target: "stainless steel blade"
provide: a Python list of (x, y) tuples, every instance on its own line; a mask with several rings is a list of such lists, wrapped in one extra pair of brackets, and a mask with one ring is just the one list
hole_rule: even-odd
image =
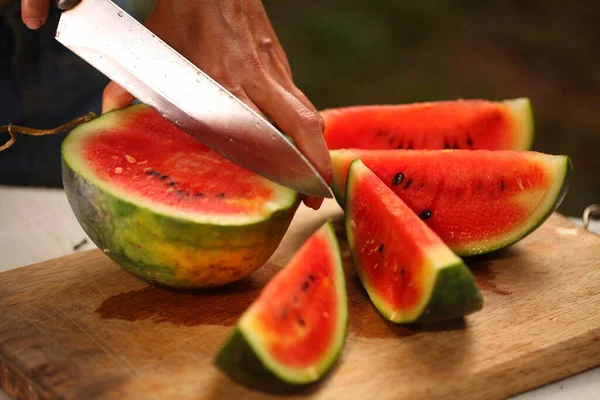
[(303, 154), (284, 136), (276, 128), (152, 33), (124, 11), (109, 0), (85, 0), (61, 16), (56, 35), (57, 40), (128, 91), (142, 102), (149, 105), (198, 140), (240, 165), (273, 181), (308, 195), (323, 197), (333, 197), (330, 188)]

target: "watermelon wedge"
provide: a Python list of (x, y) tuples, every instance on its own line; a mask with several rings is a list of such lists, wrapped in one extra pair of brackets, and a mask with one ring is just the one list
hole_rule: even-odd
[(331, 152), (334, 168), (333, 190), (340, 204), (344, 204), (343, 191), (346, 187), (349, 165), (356, 159), (360, 159), (418, 215), (433, 229), (450, 248), (459, 255), (483, 254), (509, 245), (521, 239), (538, 227), (560, 205), (568, 190), (572, 172), (572, 166), (568, 156), (556, 156), (533, 152), (510, 151), (464, 150), (414, 151), (406, 150), (337, 150)]
[(137, 105), (106, 114), (73, 130), (62, 144), (63, 182), (69, 202), (80, 224), (97, 246), (122, 267), (143, 279), (175, 287), (204, 287), (222, 285), (242, 278), (264, 264), (278, 246), (290, 223), (298, 204), (297, 193), (243, 169), (190, 137), (145, 105)]
[(348, 241), (360, 279), (375, 306), (384, 317), (395, 323), (432, 323), (459, 318), (479, 310), (483, 305), (483, 299), (468, 268), (419, 217), (374, 174), (359, 159), (351, 164), (348, 180), (346, 202), (346, 229)]
[(233, 379), (243, 384), (257, 387), (268, 386), (285, 387), (289, 385), (306, 385), (317, 381), (329, 371), (339, 356), (344, 345), (347, 331), (348, 317), (347, 299), (344, 273), (338, 244), (332, 225), (327, 223), (310, 237), (287, 265), (265, 287), (258, 298), (242, 316), (228, 341), (217, 356), (216, 364)]
[(356, 106), (330, 109), (320, 112), (326, 123), (324, 135), (329, 149), (357, 148), (364, 149), (477, 149), (500, 150), (529, 150), (533, 140), (533, 116), (529, 100), (525, 98), (518, 99), (496, 102), (481, 100), (467, 100), (445, 101), (399, 105), (380, 105)]

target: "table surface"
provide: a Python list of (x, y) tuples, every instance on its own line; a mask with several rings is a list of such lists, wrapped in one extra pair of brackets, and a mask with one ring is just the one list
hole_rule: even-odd
[[(54, 189), (39, 189), (6, 187), (0, 186), (0, 253), (2, 257), (0, 264), (0, 272), (84, 250), (93, 249), (94, 245), (82, 230), (71, 211), (63, 191)], [(600, 367), (598, 367), (532, 391), (513, 397), (519, 400), (584, 399), (594, 399), (600, 390)], [(600, 234), (600, 221), (593, 221), (589, 228)], [(10, 399), (0, 390), (0, 400)], [(580, 223), (580, 219), (573, 222)]]

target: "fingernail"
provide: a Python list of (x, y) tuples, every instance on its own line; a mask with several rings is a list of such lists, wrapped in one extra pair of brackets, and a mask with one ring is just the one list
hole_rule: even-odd
[(44, 24), (45, 20), (41, 18), (28, 18), (24, 20), (25, 25), (30, 29), (35, 30), (39, 29), (43, 24)]

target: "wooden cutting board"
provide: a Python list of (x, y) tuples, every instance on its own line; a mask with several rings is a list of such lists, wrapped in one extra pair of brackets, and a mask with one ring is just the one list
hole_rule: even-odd
[(347, 275), (350, 310), (350, 329), (345, 349), (335, 370), (324, 382), (295, 396), (302, 398), (329, 399), (495, 399), (513, 395), (600, 364), (600, 237), (574, 226), (563, 217), (555, 214), (538, 231), (516, 245), (495, 254), (468, 261), (487, 300), (484, 310), (463, 320), (420, 329), (400, 327), (383, 321), (370, 303), (353, 270), (342, 227), (340, 209), (330, 200), (319, 213), (301, 208), (278, 251), (265, 266), (246, 279), (223, 288), (194, 292), (181, 292), (154, 287), (129, 275), (97, 250), (61, 258), (0, 274), (0, 383), (9, 394), (21, 398), (108, 399), (257, 399), (277, 397), (247, 390), (228, 379), (211, 362), (237, 320), (272, 275), (289, 260), (294, 251), (328, 218), (333, 218), (341, 243)]

